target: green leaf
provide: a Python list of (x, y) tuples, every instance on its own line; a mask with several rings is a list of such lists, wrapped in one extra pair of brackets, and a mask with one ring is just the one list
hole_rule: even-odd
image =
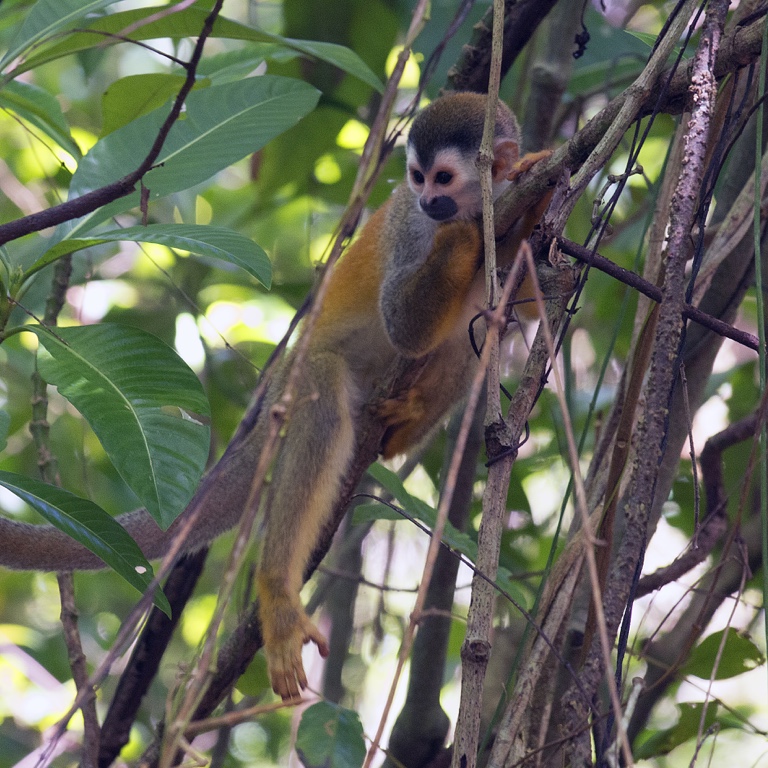
[(268, 289), (271, 283), (271, 264), (265, 251), (248, 237), (226, 228), (207, 225), (154, 224), (146, 226), (139, 226), (99, 233), (91, 238), (74, 238), (61, 241), (51, 248), (26, 271), (25, 278), (61, 257), (79, 250), (108, 242), (128, 241), (156, 243), (234, 264), (249, 273)]
[[(381, 81), (357, 54), (344, 46), (322, 42), (290, 39), (258, 30), (220, 16), (215, 22), (211, 36), (260, 43), (274, 43), (307, 56), (313, 57), (334, 65), (380, 92), (384, 90)], [(96, 20), (85, 28), (91, 31), (74, 33), (47, 47), (24, 62), (15, 70), (16, 74), (32, 69), (52, 60), (96, 47), (121, 42), (116, 38), (110, 38), (98, 33), (114, 34), (160, 11), (167, 10), (167, 6), (157, 6), (116, 13)], [(137, 27), (130, 35), (132, 40), (145, 40), (165, 37), (174, 39), (198, 36), (208, 14), (205, 8), (191, 7)]]
[(366, 753), (362, 724), (356, 712), (328, 702), (319, 702), (309, 707), (303, 714), (298, 729), (295, 748), (303, 765), (307, 768), (358, 768), (363, 763)]
[(210, 82), (217, 84), (242, 79), (251, 75), (253, 71), (266, 61), (283, 61), (296, 58), (299, 54), (272, 43), (255, 43), (243, 48), (228, 50), (203, 58), (198, 67), (198, 76), (206, 77)]
[(307, 41), (281, 37), (254, 30), (252, 35), (249, 39), (256, 40), (260, 39), (265, 42), (269, 41), (282, 44), (287, 47), (333, 65), (357, 78), (381, 93), (384, 89), (383, 84), (355, 52), (344, 46), (332, 43), (316, 41)]
[(18, 81), (10, 81), (0, 91), (0, 106), (14, 112), (20, 117), (42, 131), (76, 159), (81, 157), (80, 148), (72, 138), (68, 124), (64, 117), (58, 100), (46, 91), (34, 85)]
[(630, 29), (625, 29), (626, 32), (642, 42), (651, 50), (656, 44), (659, 38), (657, 34), (648, 33)]
[(83, 18), (88, 14), (111, 4), (117, 0), (39, 0), (28, 12), (20, 29), (11, 43), (9, 49), (0, 61), (0, 69), (4, 68), (7, 64), (18, 56), (26, 49), (44, 38), (64, 29)]
[[(436, 521), (437, 511), (425, 502), (411, 495), (405, 488), (401, 480), (392, 472), (380, 464), (373, 464), (367, 471), (402, 505), (406, 512), (432, 529)], [(445, 543), (468, 557), (474, 562), (477, 554), (476, 544), (468, 535), (460, 531), (448, 522), (446, 522), (443, 539)]]
[[(430, 529), (434, 529), (437, 511), (426, 503), (410, 494), (396, 474), (378, 463), (370, 466), (366, 471), (399, 502), (407, 513), (424, 524)], [(471, 537), (455, 528), (450, 522), (446, 521), (442, 541), (475, 564), (477, 557), (477, 544)], [(395, 519), (402, 518), (385, 505), (364, 504), (357, 507), (353, 513), (353, 523), (358, 523), (373, 519)], [(498, 567), (496, 584), (518, 604), (527, 608), (529, 603), (528, 597), (518, 588), (512, 573), (503, 567)]]
[[(141, 593), (145, 592), (153, 577), (152, 568), (135, 542), (120, 524), (98, 505), (58, 487), (6, 471), (0, 471), (0, 484), (22, 499), (58, 529), (70, 536), (94, 553)], [(162, 591), (158, 589), (154, 598), (155, 604), (170, 617), (170, 606)]]
[[(701, 701), (694, 703), (683, 703), (679, 705), (680, 717), (676, 725), (666, 730), (654, 733), (635, 750), (635, 758), (644, 759), (667, 754), (684, 742), (697, 737), (704, 705)], [(709, 702), (707, 705), (704, 723), (705, 730), (715, 722), (718, 708), (717, 702)]]
[(98, 325), (55, 329), (55, 333), (41, 326), (24, 327), (36, 334), (42, 346), (37, 360), (41, 375), (78, 409), (91, 426), (117, 470), (160, 526), (166, 529), (186, 506), (198, 484), (207, 460), (210, 434), (208, 424), (209, 406), (199, 380), (174, 351), (154, 336), (131, 327), (105, 323)]
[[(692, 675), (704, 679), (710, 679), (714, 669), (715, 673), (714, 680), (720, 680), (730, 678), (751, 670), (765, 663), (765, 657), (759, 649), (747, 635), (738, 633), (733, 627), (711, 634), (695, 647), (682, 671), (684, 675)], [(722, 641), (724, 632), (727, 632), (724, 649), (716, 670), (714, 668), (719, 648)]]
[[(210, 87), (191, 93), (187, 99), (185, 114), (172, 127), (156, 165), (142, 180), (152, 200), (196, 185), (249, 154), (258, 150), (276, 136), (294, 125), (315, 107), (320, 94), (316, 89), (298, 80), (275, 76), (261, 76)], [(83, 159), (72, 179), (69, 195), (71, 199), (119, 179), (136, 168), (141, 158), (136, 148), (150, 147), (169, 110), (162, 108), (141, 117), (101, 139)], [(139, 204), (138, 191), (64, 228), (70, 236), (89, 229), (110, 216)]]
[(179, 92), (186, 79), (184, 75), (165, 73), (150, 73), (127, 76), (116, 81), (109, 86), (102, 96), (102, 137), (138, 118), (162, 106)]

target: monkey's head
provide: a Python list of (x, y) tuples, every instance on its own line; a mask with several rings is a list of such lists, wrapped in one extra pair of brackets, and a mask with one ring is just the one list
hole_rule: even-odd
[[(436, 100), (419, 113), (412, 124), (407, 144), (407, 170), (408, 184), (416, 197), (421, 210), (432, 219), (440, 222), (473, 218), (479, 215), (482, 209), (481, 187), (476, 162), (482, 138), (487, 97), (482, 94), (463, 92), (450, 94)], [(492, 175), (495, 199), (507, 187), (509, 175), (519, 156), (519, 129), (514, 114), (499, 100), (496, 118)]]

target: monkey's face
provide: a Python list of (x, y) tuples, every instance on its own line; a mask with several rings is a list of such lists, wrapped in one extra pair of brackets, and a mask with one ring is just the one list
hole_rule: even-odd
[(482, 208), (480, 184), (473, 157), (469, 158), (456, 149), (446, 149), (436, 152), (428, 163), (422, 162), (413, 148), (409, 146), (407, 155), (408, 159), (408, 184), (417, 199), (420, 210), (432, 219), (439, 222), (473, 218), (480, 214)]

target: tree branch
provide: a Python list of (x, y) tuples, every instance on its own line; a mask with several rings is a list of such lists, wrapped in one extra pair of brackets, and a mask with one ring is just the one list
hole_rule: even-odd
[(192, 54), (186, 66), (187, 75), (166, 119), (160, 128), (151, 148), (143, 160), (133, 172), (110, 184), (40, 212), (0, 225), (0, 246), (24, 236), (86, 215), (105, 205), (132, 193), (145, 174), (151, 170), (161, 151), (171, 129), (181, 114), (185, 99), (195, 84), (197, 68), (206, 41), (221, 10), (224, 0), (217, 0), (205, 21)]

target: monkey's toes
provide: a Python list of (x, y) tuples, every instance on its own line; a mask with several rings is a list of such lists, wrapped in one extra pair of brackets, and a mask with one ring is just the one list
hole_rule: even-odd
[(276, 643), (265, 646), (265, 653), (267, 657), (270, 679), (273, 689), (284, 701), (301, 696), (301, 692), (307, 687), (307, 679), (301, 656), (303, 644), (312, 641), (317, 645), (320, 654), (324, 659), (329, 653), (329, 647), (325, 638), (308, 618), (296, 625), (286, 638)]

